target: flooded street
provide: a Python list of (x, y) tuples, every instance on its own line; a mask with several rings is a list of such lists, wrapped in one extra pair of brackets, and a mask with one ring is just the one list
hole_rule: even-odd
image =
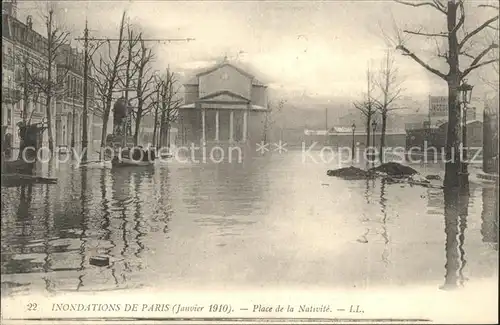
[[(399, 184), (389, 184), (382, 180), (348, 181), (326, 176), (326, 169), (336, 168), (337, 164), (303, 162), (300, 150), (284, 154), (259, 157), (237, 164), (195, 164), (172, 162), (149, 168), (125, 168), (114, 170), (97, 166), (77, 168), (68, 164), (49, 168), (49, 175), (59, 177), (58, 184), (2, 188), (2, 287), (20, 294), (36, 291), (92, 291), (164, 286), (168, 288), (234, 287), (299, 288), (321, 287), (332, 288), (369, 288), (412, 285), (432, 285), (437, 289), (446, 283), (460, 286), (480, 280), (491, 280), (496, 287), (498, 274), (498, 230), (495, 186), (471, 184), (469, 203), (454, 215), (445, 214), (443, 190)], [(106, 267), (90, 266), (89, 257), (107, 254), (112, 262)], [(437, 166), (426, 166), (428, 170), (441, 171)], [(421, 171), (423, 166), (412, 166)]]

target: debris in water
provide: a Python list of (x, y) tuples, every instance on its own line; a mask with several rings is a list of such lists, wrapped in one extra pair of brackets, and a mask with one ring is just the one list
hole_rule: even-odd
[(442, 180), (442, 178), (438, 175), (428, 175), (424, 177), (428, 180)]
[(390, 176), (402, 177), (414, 175), (418, 173), (416, 170), (408, 166), (403, 165), (395, 162), (388, 162), (376, 167), (372, 168), (367, 171), (372, 172), (374, 172), (385, 173)]
[(326, 175), (331, 176), (340, 177), (344, 179), (351, 180), (356, 180), (363, 179), (372, 178), (375, 176), (373, 173), (351, 166), (350, 167), (337, 169), (335, 170), (328, 170)]
[(100, 266), (100, 267), (109, 265), (109, 257), (103, 256), (94, 256), (90, 258), (90, 264), (96, 266)]

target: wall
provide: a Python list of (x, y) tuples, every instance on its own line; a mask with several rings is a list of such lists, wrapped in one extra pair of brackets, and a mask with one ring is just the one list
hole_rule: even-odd
[(230, 91), (251, 100), (251, 79), (234, 68), (228, 65), (225, 65), (207, 74), (199, 76), (199, 94), (201, 98), (211, 94), (222, 91)]
[(198, 85), (184, 85), (185, 100), (185, 104), (191, 104), (198, 100), (199, 96), (199, 89)]
[(252, 87), (251, 100), (252, 104), (264, 107), (267, 107), (267, 91), (266, 87), (258, 86), (254, 86)]

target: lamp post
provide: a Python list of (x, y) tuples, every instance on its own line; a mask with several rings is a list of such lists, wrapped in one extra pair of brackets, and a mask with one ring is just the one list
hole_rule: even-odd
[(354, 122), (352, 125), (352, 140), (351, 157), (352, 162), (354, 159), (355, 141), (355, 132), (356, 126)]
[(459, 106), (463, 105), (461, 112), (462, 114), (462, 155), (461, 172), (464, 176), (468, 174), (467, 161), (468, 157), (467, 146), (467, 104), (470, 104), (473, 86), (468, 84), (465, 79), (459, 87), (458, 86), (458, 91), (461, 93), (462, 97), (459, 101)]

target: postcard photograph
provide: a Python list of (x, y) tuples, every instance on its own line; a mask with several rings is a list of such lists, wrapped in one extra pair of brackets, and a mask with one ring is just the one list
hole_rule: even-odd
[(52, 1), (2, 0), (1, 324), (180, 324), (223, 323), (227, 324), (322, 323), (498, 323), (498, 219), (499, 3), (492, 0), (332, 0), (328, 1), (254, 0), (183, 1), (137, 0)]

